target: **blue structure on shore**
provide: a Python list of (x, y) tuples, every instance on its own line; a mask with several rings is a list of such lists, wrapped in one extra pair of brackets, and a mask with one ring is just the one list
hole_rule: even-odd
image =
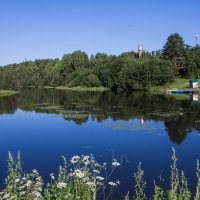
[(191, 90), (169, 90), (168, 93), (173, 94), (193, 94), (193, 91)]

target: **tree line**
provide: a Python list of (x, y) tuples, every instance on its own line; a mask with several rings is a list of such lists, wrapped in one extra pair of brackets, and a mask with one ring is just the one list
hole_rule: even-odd
[(54, 87), (61, 86), (74, 87), (78, 86), (91, 87), (97, 87), (101, 86), (109, 88), (113, 90), (141, 90), (146, 89), (151, 86), (156, 86), (170, 82), (178, 75), (185, 77), (194, 77), (198, 76), (200, 69), (200, 47), (190, 47), (184, 43), (183, 38), (178, 34), (174, 34), (169, 36), (165, 45), (162, 51), (157, 51), (157, 55), (152, 55), (148, 52), (144, 52), (142, 58), (139, 58), (137, 53), (133, 52), (129, 52), (123, 53), (117, 56), (115, 55), (108, 55), (104, 53), (98, 53), (89, 57), (86, 53), (79, 50), (69, 54), (65, 54), (61, 59), (44, 59), (32, 61), (28, 61), (17, 64), (12, 64), (0, 67), (0, 88), (6, 89), (11, 88), (18, 88), (22, 86), (33, 86), (37, 87), (50, 86)]

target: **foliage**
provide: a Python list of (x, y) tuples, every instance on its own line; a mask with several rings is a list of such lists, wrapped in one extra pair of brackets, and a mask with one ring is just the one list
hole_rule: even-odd
[(33, 172), (24, 174), (22, 172), (20, 156), (20, 152), (19, 154), (18, 152), (17, 161), (14, 160), (11, 154), (12, 153), (9, 153), (8, 166), (8, 175), (5, 181), (6, 186), (4, 190), (0, 193), (0, 198), (3, 199), (25, 200), (30, 199), (38, 200), (42, 199), (42, 193), (41, 195), (43, 183), (42, 179), (36, 169), (31, 171)]
[(126, 196), (125, 195), (124, 200), (130, 200), (129, 195), (129, 191)]
[(200, 164), (198, 159), (197, 161), (197, 166), (196, 170), (197, 170), (196, 174), (197, 176), (197, 182), (196, 191), (195, 195), (194, 200), (199, 200), (200, 198)]
[(153, 200), (165, 200), (165, 194), (162, 188), (156, 185), (155, 186), (154, 191)]
[(200, 48), (198, 45), (197, 47), (189, 48), (188, 46), (187, 51), (186, 64), (182, 72), (182, 76), (184, 76), (190, 78), (198, 78), (200, 74)]
[(167, 192), (168, 196), (168, 200), (190, 200), (191, 198), (191, 193), (188, 188), (188, 184), (187, 179), (186, 179), (183, 171), (181, 171), (181, 175), (179, 177), (179, 171), (177, 167), (177, 157), (176, 159), (175, 149), (171, 149), (173, 150), (172, 159), (173, 162), (171, 166), (171, 189)]
[(151, 85), (158, 85), (172, 81), (176, 74), (176, 69), (171, 62), (152, 56), (145, 52), (143, 58), (139, 59), (136, 54), (132, 52), (124, 53), (118, 56), (97, 53), (95, 56), (91, 56), (90, 60), (85, 52), (76, 51), (71, 54), (65, 54), (61, 60), (57, 59), (47, 59), (23, 62), (23, 63), (8, 65), (0, 68), (0, 88), (18, 88), (22, 86), (51, 87), (65, 86), (66, 87), (101, 87), (101, 86), (115, 90), (142, 90), (146, 89)]
[[(31, 173), (23, 173), (21, 163), (20, 154), (19, 152), (16, 161), (9, 152), (8, 165), (8, 175), (5, 181), (6, 187), (0, 193), (0, 199), (15, 200), (72, 200), (76, 199), (89, 200), (96, 200), (99, 194), (104, 200), (110, 199), (114, 190), (119, 186), (119, 181), (113, 182), (109, 181), (116, 168), (121, 165), (115, 160), (113, 160), (112, 165), (112, 169), (111, 173), (107, 176), (106, 170), (106, 162), (102, 165), (98, 164), (94, 159), (93, 155), (87, 156), (74, 156), (70, 159), (70, 163), (68, 165), (65, 157), (63, 157), (64, 165), (59, 167), (57, 179), (54, 174), (50, 174), (51, 182), (45, 185), (41, 177), (35, 168)], [(109, 190), (105, 191), (105, 187), (109, 187)], [(104, 177), (102, 176), (103, 172), (106, 176)]]
[(182, 37), (177, 33), (173, 34), (171, 34), (168, 38), (166, 43), (163, 49), (163, 53), (162, 56), (165, 60), (169, 60), (174, 63), (179, 71), (179, 75), (182, 77), (187, 78), (199, 78), (200, 76), (200, 48), (199, 46), (193, 47), (188, 46), (190, 45), (186, 45)]
[(173, 149), (172, 161), (173, 161), (172, 165), (171, 166), (171, 188), (168, 192), (168, 199), (172, 200), (173, 198), (174, 200), (178, 199), (179, 182), (179, 174), (177, 166), (177, 159), (175, 154), (175, 150)]
[(153, 57), (152, 58), (144, 59), (135, 61), (135, 60), (130, 61), (124, 64), (124, 66), (120, 73), (120, 83), (121, 83), (120, 87), (124, 89), (128, 88), (132, 90), (137, 89), (146, 88), (154, 85), (155, 86), (161, 85), (165, 83), (170, 82), (172, 81), (176, 73), (176, 70), (173, 64), (172, 64), (168, 61), (161, 60)]
[(185, 48), (185, 44), (183, 38), (177, 33), (173, 34), (171, 34), (168, 38), (166, 43), (163, 49), (163, 57), (168, 60), (170, 60), (178, 67), (183, 67), (185, 63), (185, 54), (186, 56)]
[[(188, 183), (183, 171), (182, 170), (180, 175), (177, 166), (177, 160), (175, 150), (173, 147), (172, 152), (172, 156), (171, 175), (171, 188), (165, 191), (160, 187), (158, 185), (154, 184), (154, 191), (153, 200), (190, 200), (191, 198), (191, 193), (188, 187)], [(144, 172), (141, 168), (141, 163), (139, 163), (138, 170), (138, 171), (135, 175), (136, 184), (135, 189), (135, 195), (134, 199), (142, 200), (147, 198), (144, 192), (146, 188), (146, 183), (144, 180)], [(198, 179), (196, 195), (195, 194), (194, 200), (199, 199), (199, 162), (197, 162), (197, 175)]]
[(145, 193), (146, 186), (146, 182), (144, 180), (144, 172), (141, 168), (141, 163), (139, 163), (138, 168), (138, 169), (137, 173), (134, 174), (135, 182), (136, 183), (135, 186), (135, 195), (134, 199), (137, 200), (145, 200), (147, 199)]
[[(92, 155), (88, 156), (73, 156), (68, 164), (66, 159), (62, 156), (64, 163), (62, 167), (60, 165), (57, 178), (54, 174), (50, 174), (51, 183), (44, 184), (43, 179), (35, 168), (31, 173), (24, 173), (22, 170), (20, 152), (19, 152), (16, 161), (9, 152), (8, 165), (8, 175), (5, 181), (5, 188), (0, 193), (0, 199), (11, 200), (65, 200), (63, 199), (70, 200), (78, 199), (87, 200), (94, 200), (99, 199), (110, 200), (114, 191), (119, 186), (119, 181), (113, 182), (109, 181), (113, 174), (116, 168), (121, 165), (113, 158), (112, 165), (112, 170), (109, 175), (105, 172), (107, 164), (105, 163), (101, 165), (97, 163)], [(182, 170), (180, 175), (177, 166), (177, 160), (174, 148), (173, 148), (171, 171), (171, 187), (165, 191), (162, 188), (155, 184), (153, 197), (150, 199), (157, 200), (191, 200), (191, 193), (188, 187), (188, 183), (183, 171)], [(135, 194), (133, 198), (135, 200), (146, 200), (147, 198), (145, 193), (146, 187), (146, 183), (144, 179), (144, 172), (141, 167), (141, 163), (139, 163), (137, 172), (134, 174), (135, 182)], [(197, 161), (197, 176), (198, 180), (194, 200), (199, 200), (199, 170), (199, 161)], [(131, 200), (129, 193), (124, 198), (124, 200)], [(105, 191), (105, 187), (109, 187), (109, 190)]]

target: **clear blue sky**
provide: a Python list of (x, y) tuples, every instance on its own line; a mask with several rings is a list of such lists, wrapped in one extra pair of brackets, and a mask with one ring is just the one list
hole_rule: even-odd
[(184, 38), (186, 43), (194, 46), (194, 38), (195, 34), (200, 34), (200, 0), (103, 0), (0, 0), (0, 65), (23, 61), (25, 57), (29, 60), (33, 60), (37, 58), (61, 58), (64, 53), (68, 53), (79, 49), (84, 51), (88, 54), (99, 52), (104, 52), (110, 54), (119, 54), (126, 51), (136, 50), (139, 43), (143, 44), (146, 50), (150, 51), (162, 48), (168, 35), (175, 32), (180, 33)]

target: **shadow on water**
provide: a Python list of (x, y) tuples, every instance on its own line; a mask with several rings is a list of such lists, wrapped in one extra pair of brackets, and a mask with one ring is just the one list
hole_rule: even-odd
[[(18, 94), (13, 96), (0, 98), (0, 114), (14, 114), (19, 109), (26, 111), (31, 111), (37, 113), (44, 113), (53, 114), (59, 117), (61, 117), (68, 121), (73, 121), (75, 124), (80, 125), (86, 123), (89, 119), (96, 120), (100, 123), (111, 118), (113, 123), (121, 120), (121, 122), (126, 122), (133, 119), (140, 119), (141, 124), (144, 125), (146, 121), (152, 120), (156, 122), (162, 121), (170, 139), (174, 144), (181, 144), (192, 130), (200, 131), (200, 123), (199, 119), (200, 113), (200, 105), (191, 103), (191, 100), (186, 99), (184, 100), (175, 100), (172, 96), (156, 95), (151, 95), (147, 93), (141, 93), (137, 92), (129, 94), (127, 93), (123, 93), (115, 94), (111, 92), (100, 93), (92, 92), (81, 92), (63, 91), (51, 89), (24, 89)], [(136, 126), (131, 129), (144, 128), (144, 126)], [(125, 129), (128, 127), (118, 126), (121, 129)]]

